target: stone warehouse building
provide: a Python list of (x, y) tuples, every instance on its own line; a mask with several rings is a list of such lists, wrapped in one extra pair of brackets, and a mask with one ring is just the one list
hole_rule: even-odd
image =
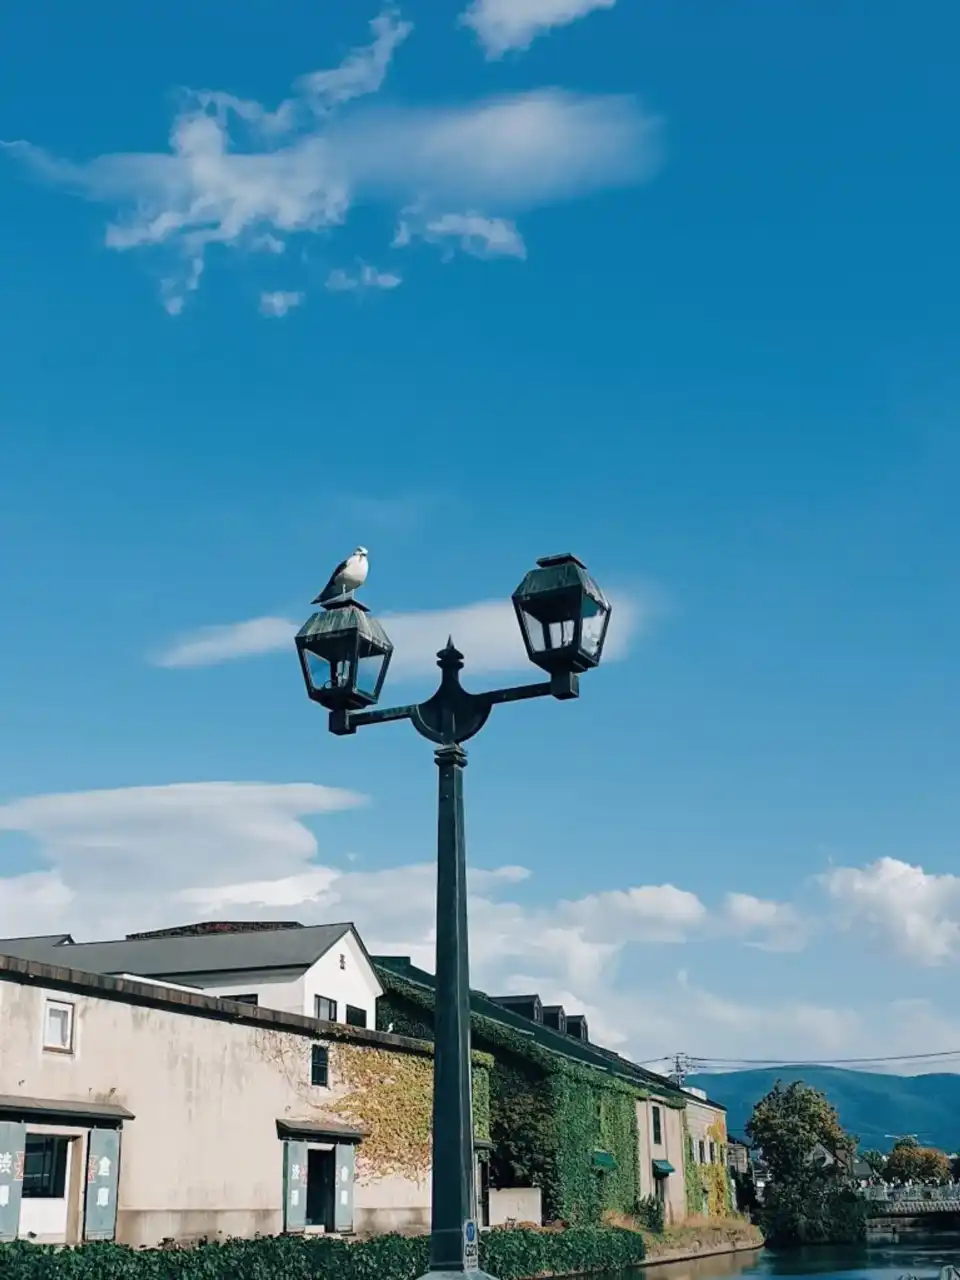
[[(493, 1149), (481, 1183), (485, 1201), (505, 1197), (511, 1188), (539, 1188), (544, 1219), (587, 1223), (599, 1221), (605, 1212), (633, 1214), (643, 1199), (661, 1200), (667, 1222), (680, 1223), (691, 1213), (702, 1214), (706, 1203), (688, 1127), (687, 1109), (696, 1106), (695, 1128), (725, 1137), (725, 1108), (689, 1094), (671, 1082), (590, 1041), (586, 1019), (556, 1006), (544, 1006), (537, 994), (494, 997), (475, 990), (471, 993), (473, 1045), (490, 1055), (490, 1133)], [(374, 957), (383, 994), (378, 1003), (379, 1024), (418, 1038), (432, 1035), (433, 977), (403, 957)], [(715, 1167), (726, 1191), (709, 1202), (721, 1217), (731, 1211), (728, 1177), (722, 1161)]]
[[(51, 1243), (110, 1238), (133, 1244), (296, 1231), (369, 1232), (426, 1228), (429, 1220), (433, 978), (403, 958), (371, 959), (353, 925), (216, 924), (197, 925), (103, 943), (76, 944), (68, 935), (0, 940), (0, 1240), (28, 1236)], [(644, 1198), (658, 1198), (672, 1223), (705, 1208), (727, 1212), (730, 1197), (704, 1191), (713, 1175), (700, 1170), (700, 1134), (726, 1135), (724, 1110), (590, 1041), (586, 1020), (530, 996), (489, 997), (473, 992), (474, 1091), (480, 1222), (491, 1226), (509, 1219), (596, 1222), (608, 1211), (632, 1214)]]
[[(0, 954), (0, 1241), (24, 1237), (58, 1244), (105, 1238), (148, 1247), (164, 1241), (309, 1231), (366, 1232), (425, 1227), (429, 1218), (430, 1119), (433, 1047), (422, 1041), (135, 979), (117, 978)], [(479, 1057), (474, 1071), (478, 1118), (486, 1116), (487, 1064)]]
[(687, 1188), (688, 1211), (694, 1215), (725, 1216), (735, 1209), (731, 1176), (730, 1144), (727, 1133), (725, 1108), (710, 1100), (703, 1090), (686, 1086), (687, 1103), (685, 1107)]

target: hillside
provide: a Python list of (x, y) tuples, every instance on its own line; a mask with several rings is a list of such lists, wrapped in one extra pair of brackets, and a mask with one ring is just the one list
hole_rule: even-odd
[(861, 1148), (889, 1149), (893, 1142), (889, 1135), (915, 1134), (921, 1143), (952, 1152), (960, 1150), (960, 1074), (931, 1074), (908, 1077), (820, 1066), (746, 1070), (720, 1074), (699, 1074), (688, 1077), (687, 1084), (705, 1090), (710, 1097), (728, 1108), (728, 1132), (735, 1137), (741, 1137), (754, 1104), (779, 1080), (785, 1084), (801, 1080), (824, 1093), (838, 1110), (843, 1127), (860, 1138)]

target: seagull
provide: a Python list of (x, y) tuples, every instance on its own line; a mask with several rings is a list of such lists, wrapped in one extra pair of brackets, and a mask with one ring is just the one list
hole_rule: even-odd
[(327, 584), (312, 603), (326, 603), (352, 593), (365, 582), (368, 572), (368, 553), (365, 547), (358, 546), (351, 555), (341, 562), (334, 570)]

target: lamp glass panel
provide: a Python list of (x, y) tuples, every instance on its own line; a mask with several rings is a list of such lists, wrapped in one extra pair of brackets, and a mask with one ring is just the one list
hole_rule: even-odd
[(342, 658), (331, 661), (309, 650), (305, 650), (306, 667), (311, 686), (317, 691), (327, 688), (347, 688), (350, 684), (350, 661)]
[(521, 620), (524, 632), (531, 651), (535, 653), (541, 653), (550, 648), (549, 629), (549, 624), (544, 624), (526, 607), (520, 609)]
[(582, 605), (582, 619), (581, 646), (585, 653), (596, 658), (603, 640), (608, 609), (607, 605), (585, 594)]
[(357, 668), (357, 691), (372, 697), (377, 693), (377, 687), (385, 659), (385, 655), (380, 652), (370, 652), (368, 656), (362, 656), (358, 659)]
[(576, 628), (575, 620), (571, 618), (562, 618), (549, 623), (549, 648), (554, 649), (561, 649), (573, 645), (575, 640)]

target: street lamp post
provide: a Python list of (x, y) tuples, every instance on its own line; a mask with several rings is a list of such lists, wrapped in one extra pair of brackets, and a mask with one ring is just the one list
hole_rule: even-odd
[(569, 554), (540, 559), (511, 597), (529, 659), (550, 675), (547, 681), (475, 694), (464, 689), (459, 678), (465, 659), (450, 639), (437, 656), (442, 678), (435, 693), (424, 702), (380, 710), (376, 706), (394, 648), (383, 629), (351, 592), (327, 603), (301, 627), (296, 644), (309, 697), (329, 711), (329, 731), (345, 736), (368, 724), (407, 720), (434, 745), (439, 775), (432, 1158), (431, 1254), (429, 1280), (471, 1273), (484, 1280), (479, 1268), (472, 1091), (466, 864), (463, 794), (464, 743), (482, 729), (495, 705), (545, 696), (568, 700), (579, 696), (579, 675), (599, 664), (611, 612), (610, 604), (581, 562)]

